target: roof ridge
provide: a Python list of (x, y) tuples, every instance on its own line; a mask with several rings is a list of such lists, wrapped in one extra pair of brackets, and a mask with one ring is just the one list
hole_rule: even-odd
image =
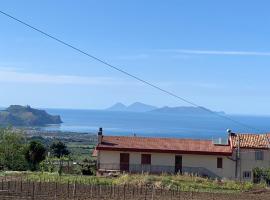
[(211, 143), (212, 139), (204, 139), (188, 138), (177, 138), (161, 137), (154, 137), (138, 136), (124, 136), (118, 135), (120, 136), (112, 135), (103, 135), (103, 137), (114, 137), (129, 138), (133, 138), (148, 139), (161, 139), (176, 140), (185, 140), (200, 141), (205, 141), (209, 142), (210, 141)]

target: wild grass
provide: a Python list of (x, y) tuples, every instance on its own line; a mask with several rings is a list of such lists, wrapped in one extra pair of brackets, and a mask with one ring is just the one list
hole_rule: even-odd
[(133, 175), (127, 174), (123, 174), (119, 176), (114, 178), (110, 177), (86, 176), (72, 175), (62, 175), (60, 176), (56, 173), (29, 172), (17, 173), (12, 172), (10, 173), (0, 173), (0, 176), (21, 176), (24, 180), (47, 182), (69, 183), (90, 184), (113, 185), (122, 185), (127, 184), (136, 186), (140, 187), (141, 186), (148, 185), (153, 186), (157, 188), (172, 189), (178, 189), (182, 191), (208, 192), (215, 193), (233, 193), (247, 191), (251, 190), (256, 187), (257, 188), (262, 188), (266, 185), (260, 185), (249, 182), (240, 182), (229, 180), (212, 180), (195, 176), (183, 175), (171, 175), (165, 174), (159, 175), (141, 174)]

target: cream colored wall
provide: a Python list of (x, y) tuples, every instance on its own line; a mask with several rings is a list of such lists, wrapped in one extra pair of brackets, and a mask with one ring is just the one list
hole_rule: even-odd
[[(242, 180), (246, 180), (244, 179), (243, 178), (243, 172), (246, 171), (250, 171), (252, 172), (253, 169), (257, 167), (264, 168), (270, 168), (270, 151), (268, 150), (263, 150), (264, 154), (264, 159), (262, 160), (255, 160), (255, 149), (240, 149), (241, 154), (240, 155), (240, 166), (238, 169), (238, 173), (240, 173)], [(251, 176), (251, 181), (253, 178), (253, 174), (251, 172), (252, 177)], [(236, 155), (236, 151), (235, 149), (234, 155)]]
[[(151, 153), (151, 164), (153, 165), (157, 165), (174, 166), (174, 162), (175, 156), (174, 154), (153, 153)], [(109, 163), (119, 164), (120, 160), (120, 153), (127, 153), (127, 152), (113, 151), (99, 151), (99, 162), (104, 164)], [(141, 154), (143, 154), (144, 153), (138, 152), (128, 152), (130, 154), (130, 164), (141, 164)], [(146, 153), (144, 154), (149, 154), (150, 153)]]
[[(235, 162), (231, 160), (224, 156), (204, 155), (191, 155), (185, 154), (187, 155), (182, 155), (183, 165), (183, 166), (192, 167), (202, 167), (207, 169), (214, 173), (220, 177), (231, 179), (234, 179), (235, 175)], [(219, 157), (223, 158), (223, 168), (217, 168), (217, 158)]]
[(120, 152), (114, 151), (99, 151), (99, 163), (102, 164), (118, 164), (120, 161)]
[[(226, 157), (222, 157), (223, 159), (223, 168), (218, 170), (217, 165), (217, 157), (221, 156), (203, 155), (196, 155), (182, 154), (182, 163), (183, 167), (200, 167), (205, 168), (211, 171), (220, 177), (224, 177), (229, 179), (233, 179), (235, 175), (235, 162), (230, 160)], [(163, 153), (151, 153), (151, 165), (158, 166), (169, 166), (173, 167), (175, 164), (175, 154)], [(120, 158), (120, 152), (114, 151), (99, 151), (99, 161), (101, 165), (104, 164), (110, 166), (107, 164), (116, 164), (116, 166), (119, 166)], [(130, 165), (141, 165), (141, 155), (144, 152), (130, 152)], [(173, 172), (174, 168), (168, 168), (169, 172)]]

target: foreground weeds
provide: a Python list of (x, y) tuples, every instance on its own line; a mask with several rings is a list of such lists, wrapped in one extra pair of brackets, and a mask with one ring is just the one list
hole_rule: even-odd
[(172, 190), (190, 191), (199, 192), (226, 193), (234, 193), (246, 191), (249, 191), (255, 188), (265, 188), (265, 184), (257, 185), (259, 184), (254, 185), (253, 183), (249, 182), (240, 182), (228, 180), (212, 180), (195, 176), (183, 175), (172, 175), (164, 174), (160, 175), (138, 174), (137, 175), (123, 174), (119, 176), (114, 178), (110, 177), (86, 176), (70, 175), (64, 175), (60, 176), (56, 173), (29, 172), (1, 172), (0, 176), (9, 177), (17, 177), (26, 180), (40, 182), (55, 182), (64, 184), (68, 183), (73, 184), (75, 183), (89, 185), (124, 185), (143, 186), (148, 185), (157, 188), (162, 188)]

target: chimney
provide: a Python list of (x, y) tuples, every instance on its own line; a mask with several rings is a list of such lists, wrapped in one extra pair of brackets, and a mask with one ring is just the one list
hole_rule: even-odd
[(228, 137), (228, 144), (231, 145), (232, 148), (232, 137), (235, 137), (236, 135), (237, 134), (231, 131), (233, 130), (227, 129)]
[(103, 135), (103, 131), (102, 128), (99, 128), (98, 135), (98, 144), (101, 144)]
[(230, 129), (227, 129), (227, 132), (229, 137), (236, 136), (235, 132), (234, 134)]

